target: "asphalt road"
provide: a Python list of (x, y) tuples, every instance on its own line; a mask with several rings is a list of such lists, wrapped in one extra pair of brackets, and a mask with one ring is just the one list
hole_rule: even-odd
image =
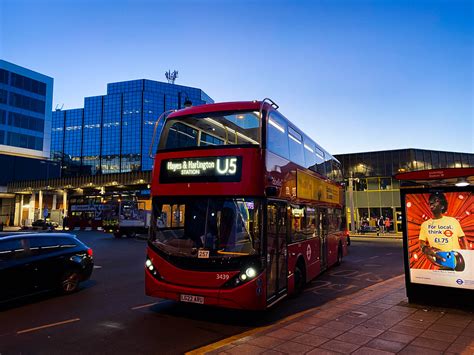
[(402, 240), (388, 239), (354, 239), (348, 255), (343, 261), (342, 265), (331, 269), (309, 284), (300, 296), (288, 299), (267, 312), (244, 312), (177, 303), (144, 296), (144, 279), (145, 241), (134, 239), (115, 239), (110, 235), (97, 232), (77, 232), (79, 238), (93, 248), (96, 267), (90, 280), (84, 283), (80, 291), (70, 296), (45, 295), (28, 299), (20, 303), (12, 305), (0, 312), (0, 354), (66, 354), (85, 353), (118, 354), (180, 354), (240, 333), (255, 327), (269, 324), (301, 311), (321, 305), (332, 299), (351, 293), (370, 285), (401, 274), (403, 270)]

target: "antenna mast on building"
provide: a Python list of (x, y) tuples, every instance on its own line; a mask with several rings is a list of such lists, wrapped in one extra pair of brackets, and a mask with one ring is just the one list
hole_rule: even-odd
[(174, 84), (175, 81), (178, 77), (178, 71), (174, 70), (172, 73), (170, 70), (165, 73), (166, 79), (167, 79), (169, 84)]

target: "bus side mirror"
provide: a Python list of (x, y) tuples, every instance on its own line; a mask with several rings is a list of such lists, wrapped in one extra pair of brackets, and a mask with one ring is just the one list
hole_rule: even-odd
[(265, 193), (267, 197), (273, 197), (278, 195), (278, 188), (273, 186), (270, 186), (265, 188)]

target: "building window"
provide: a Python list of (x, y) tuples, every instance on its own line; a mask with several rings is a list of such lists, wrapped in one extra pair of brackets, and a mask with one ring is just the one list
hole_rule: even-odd
[(380, 181), (380, 189), (383, 190), (388, 190), (392, 189), (391, 182), (391, 178), (381, 178)]
[(42, 82), (14, 73), (11, 73), (11, 85), (18, 88), (34, 93), (39, 94), (44, 96), (46, 93), (46, 84)]

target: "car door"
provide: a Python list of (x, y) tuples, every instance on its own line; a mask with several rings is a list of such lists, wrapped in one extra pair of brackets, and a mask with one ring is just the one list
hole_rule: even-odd
[(65, 253), (62, 252), (60, 242), (60, 238), (49, 236), (34, 236), (29, 238), (29, 242), (30, 246), (32, 263), (34, 267), (35, 280), (34, 285), (36, 291), (54, 288), (58, 285), (64, 266)]
[(2, 285), (0, 288), (0, 300), (4, 301), (15, 298), (19, 296), (31, 293), (34, 289), (33, 280), (33, 267), (31, 263), (29, 247), (26, 238), (9, 238), (6, 240), (0, 240), (0, 284)]

